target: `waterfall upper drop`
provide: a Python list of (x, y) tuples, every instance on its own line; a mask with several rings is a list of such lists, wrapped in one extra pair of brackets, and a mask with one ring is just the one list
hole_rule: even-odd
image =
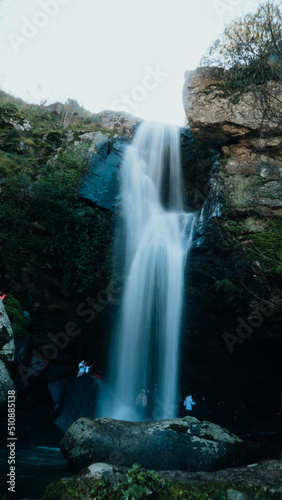
[(110, 367), (110, 387), (113, 393), (111, 401), (104, 405), (102, 415), (125, 420), (141, 420), (145, 417), (142, 407), (135, 404), (137, 395), (142, 389), (149, 390), (150, 416), (155, 419), (169, 418), (176, 416), (179, 367), (179, 356), (181, 321), (184, 290), (184, 270), (186, 258), (192, 241), (195, 213), (183, 213), (180, 160), (180, 133), (178, 127), (152, 122), (143, 122), (138, 129), (131, 145), (127, 147), (121, 170), (121, 202), (120, 211), (123, 224), (124, 244), (124, 266), (125, 282), (119, 322), (116, 328)]

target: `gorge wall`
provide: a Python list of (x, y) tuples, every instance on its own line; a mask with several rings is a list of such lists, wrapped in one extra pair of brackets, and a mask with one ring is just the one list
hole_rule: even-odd
[[(95, 372), (103, 369), (107, 354), (110, 326), (119, 298), (119, 283), (111, 283), (111, 273), (114, 225), (113, 210), (118, 192), (117, 175), (124, 145), (132, 136), (134, 127), (140, 120), (129, 115), (107, 111), (95, 116), (72, 102), (73, 109), (59, 103), (49, 106), (29, 105), (2, 92), (0, 99), (0, 293), (6, 295), (1, 306), (9, 316), (15, 340), (15, 357), (4, 357), (4, 350), (0, 352), (2, 395), (13, 379), (18, 389), (18, 417), (19, 433), (27, 425), (44, 428), (48, 423), (48, 414), (64, 390), (69, 380), (76, 376), (78, 360), (83, 356), (93, 363)], [(8, 343), (0, 323), (0, 349)], [(2, 408), (6, 412), (4, 397)]]
[[(254, 93), (249, 89), (236, 96), (224, 88), (224, 73), (214, 68), (201, 68), (192, 72), (186, 72), (183, 93), (183, 103), (192, 134), (197, 141), (201, 141), (204, 148), (212, 148), (217, 155), (217, 161), (207, 178), (202, 162), (202, 184), (196, 193), (196, 208), (201, 208), (199, 189), (203, 200), (207, 198), (202, 220), (203, 231), (199, 228), (191, 258), (192, 262), (187, 277), (188, 292), (186, 314), (192, 319), (189, 331), (185, 337), (187, 346), (186, 377), (204, 390), (212, 386), (216, 391), (225, 395), (235, 392), (238, 398), (256, 399), (260, 392), (267, 394), (268, 404), (277, 406), (277, 396), (282, 386), (281, 372), (279, 368), (282, 351), (281, 324), (282, 314), (282, 127), (272, 120), (263, 121), (263, 112), (255, 105)], [(213, 213), (208, 208), (211, 198), (216, 199), (218, 210)], [(192, 168), (189, 162), (184, 167), (184, 171)]]

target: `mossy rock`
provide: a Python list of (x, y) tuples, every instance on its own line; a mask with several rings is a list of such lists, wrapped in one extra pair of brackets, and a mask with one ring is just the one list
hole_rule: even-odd
[(248, 235), (248, 239), (252, 240), (253, 243), (249, 245), (249, 249), (256, 258), (257, 260), (261, 261), (267, 272), (271, 275), (281, 275), (282, 266), (280, 265), (281, 261), (281, 244), (282, 224), (282, 220), (278, 219), (275, 219), (270, 221), (265, 231), (263, 232), (258, 232)]
[(11, 323), (12, 328), (15, 338), (25, 336), (27, 332), (29, 323), (27, 318), (24, 315), (19, 301), (10, 295), (7, 295), (5, 299), (5, 307), (6, 311)]
[[(251, 499), (260, 500), (269, 500), (279, 498), (275, 493), (267, 493), (263, 487), (247, 487), (240, 485), (235, 485), (225, 480), (201, 481), (185, 484), (178, 482), (173, 482), (159, 476), (153, 471), (143, 470), (136, 463), (127, 473), (124, 478), (117, 483), (113, 474), (112, 481), (108, 478), (96, 479), (87, 474), (87, 470), (69, 480), (65, 479), (60, 480), (53, 483), (48, 487), (44, 495), (43, 500), (77, 500), (83, 498), (92, 498), (96, 500), (103, 500), (107, 499), (111, 500), (144, 499), (149, 498), (152, 500), (175, 500), (179, 499), (188, 500), (227, 500), (233, 498)], [(237, 493), (237, 498), (233, 495)]]

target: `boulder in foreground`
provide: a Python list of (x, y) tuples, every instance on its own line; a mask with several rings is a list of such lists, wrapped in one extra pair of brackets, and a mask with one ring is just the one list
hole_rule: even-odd
[(210, 471), (234, 465), (239, 463), (242, 449), (242, 441), (235, 435), (215, 424), (208, 422), (201, 422), (191, 416), (186, 418), (144, 422), (128, 422), (102, 418), (94, 420), (82, 418), (73, 423), (66, 433), (60, 444), (62, 454), (71, 465), (77, 468), (85, 467), (95, 462), (103, 462), (130, 467), (136, 463), (147, 469), (161, 470)]

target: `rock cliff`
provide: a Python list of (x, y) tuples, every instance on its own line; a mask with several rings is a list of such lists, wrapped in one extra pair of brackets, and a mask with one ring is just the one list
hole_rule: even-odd
[(275, 85), (276, 106), (281, 106), (282, 86), (274, 82), (269, 82), (267, 88), (262, 91), (259, 86), (254, 93), (254, 87), (246, 88), (244, 92), (236, 93), (228, 88), (224, 83), (225, 70), (219, 68), (207, 68), (209, 67), (185, 72), (185, 81), (183, 91), (183, 105), (192, 131), (195, 137), (209, 143), (213, 147), (218, 147), (233, 143), (248, 137), (267, 136), (281, 136), (282, 126), (274, 119), (265, 119), (265, 110), (258, 106), (257, 94), (264, 91), (269, 87), (269, 93)]
[[(191, 319), (191, 332), (186, 336), (188, 357), (191, 364), (189, 377), (201, 379), (203, 387), (208, 387), (212, 379), (215, 387), (223, 376), (222, 391), (226, 393), (237, 389), (238, 397), (244, 393), (246, 398), (255, 396), (257, 383), (271, 393), (273, 409), (282, 381), (278, 366), (282, 353), (281, 325), (282, 297), (281, 279), (282, 269), (282, 125), (264, 119), (262, 110), (256, 107), (252, 88), (236, 96), (224, 87), (224, 71), (216, 68), (200, 68), (193, 72), (186, 72), (183, 93), (183, 102), (192, 135), (206, 147), (213, 148), (218, 154), (216, 163), (200, 187), (203, 202), (195, 206), (201, 211), (201, 222), (192, 254), (188, 285), (190, 293), (186, 306)], [(205, 364), (200, 374), (197, 367), (200, 362)], [(214, 210), (213, 200), (216, 196), (218, 210)], [(189, 167), (184, 158), (184, 171)]]
[[(84, 355), (85, 351), (97, 370), (102, 368), (107, 355), (108, 326), (115, 311), (115, 304), (118, 300), (118, 285), (110, 282), (114, 228), (113, 211), (117, 194), (119, 165), (124, 144), (132, 137), (135, 127), (140, 120), (124, 113), (104, 112), (95, 115), (82, 108), (74, 101), (46, 106), (29, 105), (2, 92), (0, 99), (0, 291), (6, 293), (5, 304), (14, 330), (17, 356), (15, 362), (8, 368), (18, 387), (26, 390), (22, 392), (22, 409), (34, 414), (42, 405), (33, 406), (28, 403), (28, 392), (32, 392), (31, 399), (40, 401), (50, 409), (54, 403), (48, 393), (47, 384), (62, 377), (66, 379), (76, 374), (76, 364), (79, 356)], [(78, 335), (61, 342), (63, 333), (70, 324), (75, 324)], [(0, 338), (1, 346), (7, 349), (8, 344), (1, 332)], [(5, 365), (1, 366), (1, 377), (8, 380)]]

